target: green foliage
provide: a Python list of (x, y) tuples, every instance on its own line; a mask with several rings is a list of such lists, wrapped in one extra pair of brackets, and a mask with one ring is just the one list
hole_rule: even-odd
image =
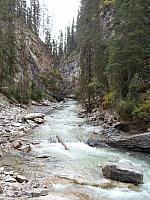
[(141, 119), (150, 120), (150, 91), (146, 91), (148, 92), (142, 94), (140, 97), (138, 102), (136, 103), (132, 113), (133, 117), (137, 119)]
[(111, 89), (113, 90), (110, 90), (107, 94), (103, 96), (102, 103), (102, 104), (105, 109), (109, 109), (110, 107), (115, 105), (115, 103), (117, 95), (117, 90), (115, 89)]
[(120, 115), (121, 119), (126, 120), (130, 120), (128, 119), (132, 120), (132, 114), (134, 105), (132, 101), (126, 100), (121, 100), (117, 106), (117, 110), (119, 115)]
[(142, 103), (140, 103), (136, 106), (135, 107), (135, 108), (132, 113), (133, 116), (137, 119), (141, 119), (150, 120), (150, 100), (148, 100)]
[(102, 5), (106, 6), (107, 5), (113, 4), (114, 0), (102, 0)]

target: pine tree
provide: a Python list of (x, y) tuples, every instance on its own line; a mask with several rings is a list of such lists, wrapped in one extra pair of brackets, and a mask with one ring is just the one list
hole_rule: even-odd
[(58, 53), (59, 59), (62, 59), (64, 51), (63, 50), (63, 33), (61, 29), (59, 39), (59, 49)]
[(110, 49), (110, 54), (109, 61), (108, 70), (112, 77), (113, 82), (112, 83), (116, 88), (117, 86), (121, 98), (126, 98), (129, 91), (129, 86), (131, 81), (134, 77), (135, 74), (138, 74), (140, 79), (146, 79), (149, 66), (148, 62), (149, 56), (150, 31), (149, 8), (149, 0), (142, 1), (138, 0), (136, 2), (132, 0), (128, 0), (123, 2), (120, 0), (116, 0), (114, 3), (114, 19), (115, 17), (114, 25), (115, 33), (111, 42)]
[(39, 34), (40, 22), (40, 5), (39, 0), (30, 0), (31, 4), (30, 8), (31, 6), (32, 16), (32, 27), (34, 32), (38, 35)]

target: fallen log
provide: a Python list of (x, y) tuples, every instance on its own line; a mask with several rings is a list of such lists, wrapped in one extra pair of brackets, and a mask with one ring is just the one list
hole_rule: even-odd
[(60, 137), (56, 135), (56, 139), (57, 138), (59, 143), (60, 143), (64, 146), (65, 150), (71, 151), (70, 150), (66, 145), (60, 138)]

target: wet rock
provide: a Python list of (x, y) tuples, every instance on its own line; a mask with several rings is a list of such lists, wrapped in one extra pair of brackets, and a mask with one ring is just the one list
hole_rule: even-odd
[(16, 181), (20, 183), (27, 182), (28, 182), (28, 180), (25, 176), (19, 175), (17, 175), (15, 179), (18, 180)]
[(2, 158), (4, 156), (2, 152), (0, 150), (0, 158)]
[(89, 138), (87, 142), (85, 143), (92, 147), (106, 147), (107, 145), (104, 141), (103, 139)]
[(42, 105), (46, 106), (50, 106), (51, 104), (52, 103), (47, 100), (44, 100), (42, 103)]
[(27, 120), (27, 122), (31, 128), (33, 128), (37, 127), (37, 125), (34, 121), (30, 120)]
[(111, 163), (107, 163), (102, 167), (102, 171), (105, 177), (112, 180), (128, 183), (138, 184), (142, 184), (143, 182), (143, 173), (142, 171), (138, 169), (133, 166), (127, 164), (117, 163), (113, 163), (109, 162)]
[(22, 146), (22, 147), (17, 150), (19, 150), (25, 153), (28, 153), (32, 151), (32, 149), (30, 145), (26, 145), (28, 146)]
[(35, 158), (42, 159), (46, 159), (52, 156), (49, 155), (40, 155)]
[(27, 196), (34, 198), (34, 197), (47, 196), (49, 192), (50, 191), (46, 189), (42, 189), (38, 188), (39, 189), (34, 189), (30, 191), (26, 191), (25, 194)]
[(0, 167), (0, 173), (3, 173), (5, 168), (4, 167)]
[(150, 132), (147, 133), (139, 134), (128, 136), (117, 137), (116, 135), (112, 135), (107, 138), (106, 142), (109, 146), (110, 145), (114, 147), (118, 147), (125, 148), (135, 151), (138, 151), (148, 153), (150, 153)]
[(40, 144), (40, 141), (32, 141), (31, 143), (32, 145), (36, 145)]
[(3, 189), (0, 185), (0, 194), (4, 193), (3, 192)]
[(42, 118), (42, 119), (46, 116), (42, 113), (30, 113), (26, 115), (22, 118), (25, 120), (33, 120), (37, 118)]
[(35, 101), (34, 101), (32, 101), (31, 104), (37, 106), (41, 105), (37, 102)]
[(38, 124), (43, 124), (44, 123), (44, 119), (42, 118), (36, 118), (35, 117), (34, 122)]
[(12, 145), (14, 149), (18, 149), (22, 146), (22, 142), (18, 140), (17, 140), (13, 142)]
[(16, 182), (16, 179), (9, 175), (7, 176), (5, 176), (5, 180), (6, 182), (10, 182), (11, 183)]
[(13, 123), (12, 126), (16, 127), (20, 127), (21, 125), (21, 123)]

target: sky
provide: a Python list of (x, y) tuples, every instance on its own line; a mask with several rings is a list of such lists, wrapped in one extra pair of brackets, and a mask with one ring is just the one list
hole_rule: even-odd
[[(48, 7), (49, 15), (50, 15), (53, 22), (52, 35), (53, 37), (57, 39), (58, 35), (59, 35), (59, 31), (62, 29), (64, 32), (65, 27), (69, 25), (72, 21), (72, 20), (74, 16), (76, 20), (80, 3), (80, 0), (44, 0)], [(42, 0), (40, 0), (42, 4), (43, 0)]]

